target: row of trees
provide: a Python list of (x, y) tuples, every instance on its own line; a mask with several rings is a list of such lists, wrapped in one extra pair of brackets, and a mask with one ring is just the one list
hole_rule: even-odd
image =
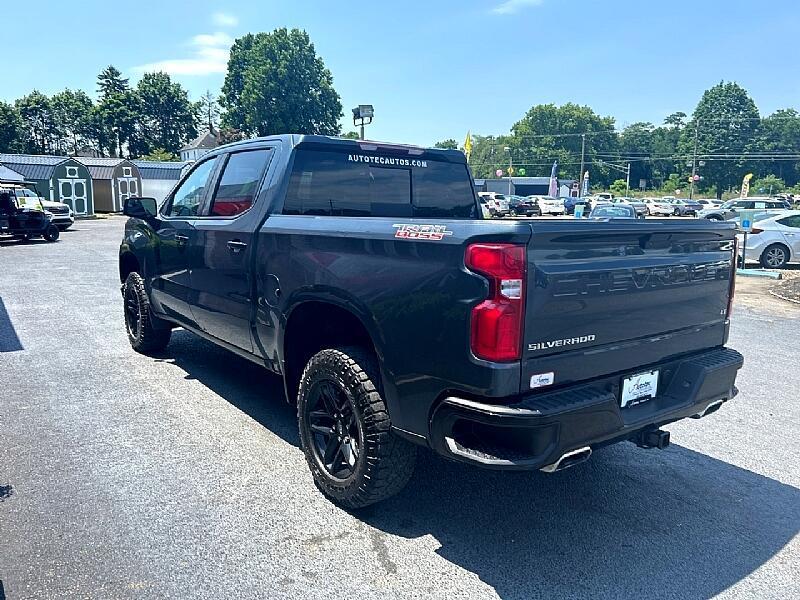
[[(497, 169), (507, 172), (511, 164), (518, 175), (523, 169), (526, 175), (549, 175), (552, 162), (558, 159), (560, 178), (579, 178), (582, 152), (593, 186), (607, 188), (622, 177), (623, 190), (625, 175), (611, 165), (624, 168), (630, 163), (630, 183), (635, 190), (643, 179), (647, 188), (671, 192), (688, 187), (694, 157), (699, 190), (720, 197), (726, 191), (739, 185), (745, 173), (753, 172), (757, 177), (750, 189), (777, 192), (800, 183), (800, 114), (793, 108), (781, 109), (763, 119), (744, 88), (733, 82), (721, 82), (705, 92), (691, 117), (680, 111), (669, 115), (661, 125), (638, 121), (617, 132), (614, 117), (597, 115), (590, 107), (568, 103), (561, 106), (547, 104), (533, 106), (523, 118), (513, 125), (508, 135), (492, 136), (473, 135), (470, 164), (476, 177), (494, 177)], [(454, 139), (438, 142), (439, 147), (458, 147)]]
[(0, 151), (71, 155), (89, 151), (101, 156), (136, 157), (151, 155), (162, 157), (174, 157), (185, 143), (197, 135), (198, 125), (205, 121), (213, 125), (219, 113), (214, 96), (208, 93), (197, 104), (190, 101), (186, 90), (165, 73), (146, 73), (134, 88), (115, 66), (108, 66), (98, 76), (96, 102), (85, 91), (67, 89), (49, 97), (36, 90), (10, 104), (0, 101)]

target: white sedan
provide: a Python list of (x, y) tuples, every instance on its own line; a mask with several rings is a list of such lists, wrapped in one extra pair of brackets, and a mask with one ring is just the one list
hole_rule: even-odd
[[(763, 213), (754, 215), (752, 230), (747, 236), (747, 244), (744, 250), (746, 260), (758, 261), (765, 268), (784, 268), (787, 263), (800, 261), (800, 211), (785, 211), (778, 213)], [(742, 254), (743, 233), (736, 235), (739, 241), (740, 255)]]
[(563, 200), (558, 198), (547, 196), (529, 196), (529, 197), (537, 200), (539, 209), (542, 215), (546, 214), (563, 215), (566, 211)]
[(667, 201), (655, 198), (643, 198), (642, 200), (647, 206), (648, 214), (654, 216), (672, 216), (674, 213), (674, 206)]

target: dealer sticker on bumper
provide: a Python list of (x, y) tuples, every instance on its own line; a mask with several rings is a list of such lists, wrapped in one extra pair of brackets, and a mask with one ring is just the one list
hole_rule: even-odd
[(650, 372), (640, 373), (624, 379), (623, 380), (621, 399), (621, 407), (623, 408), (634, 405), (655, 397), (657, 392), (659, 373), (658, 369)]

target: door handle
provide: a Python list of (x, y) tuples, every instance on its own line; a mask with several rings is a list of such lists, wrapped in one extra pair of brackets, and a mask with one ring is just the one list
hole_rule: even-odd
[(247, 247), (247, 244), (239, 240), (232, 240), (227, 242), (227, 245), (230, 250), (235, 253), (239, 253)]
[(176, 234), (175, 237), (176, 242), (181, 245), (185, 245), (189, 239), (189, 237), (185, 235), (180, 234)]

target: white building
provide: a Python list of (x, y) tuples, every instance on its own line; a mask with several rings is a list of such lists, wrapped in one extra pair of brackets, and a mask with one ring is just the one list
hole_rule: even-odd
[(186, 146), (180, 150), (181, 161), (196, 161), (201, 157), (219, 145), (218, 140), (218, 136), (210, 131), (206, 131), (193, 140)]

